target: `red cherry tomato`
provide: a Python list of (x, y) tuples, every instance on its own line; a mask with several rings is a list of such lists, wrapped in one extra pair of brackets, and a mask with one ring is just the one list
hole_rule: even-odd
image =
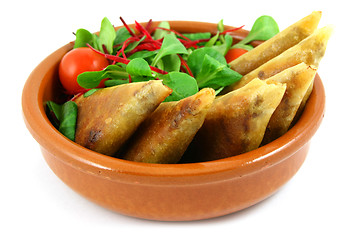
[[(95, 52), (89, 48), (85, 47), (80, 48), (76, 48), (72, 50), (65, 54), (60, 63), (59, 68), (59, 75), (60, 81), (63, 86), (67, 92), (67, 93), (71, 94), (75, 94), (80, 92), (85, 89), (78, 85), (77, 80), (77, 76), (82, 73), (86, 71), (99, 71), (103, 69), (109, 65), (108, 60), (104, 57)], [(99, 87), (103, 87), (100, 85), (104, 83), (100, 83), (100, 84)]]
[(225, 58), (228, 63), (234, 60), (240, 56), (247, 52), (247, 50), (239, 48), (231, 48), (225, 56)]

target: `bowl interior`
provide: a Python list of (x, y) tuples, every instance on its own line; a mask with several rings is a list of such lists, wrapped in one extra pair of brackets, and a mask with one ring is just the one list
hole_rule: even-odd
[[(45, 102), (49, 100), (60, 101), (64, 98), (58, 78), (58, 66), (62, 56), (72, 48), (73, 44), (69, 43), (59, 49), (47, 57), (31, 74), (24, 87), (22, 99), (24, 119), (29, 130), (42, 147), (46, 149), (63, 161), (85, 171), (95, 174), (106, 173), (108, 177), (115, 179), (119, 178), (119, 173), (157, 177), (170, 176), (180, 176), (203, 175), (211, 173), (219, 173), (235, 169), (239, 170), (244, 174), (249, 174), (270, 164), (275, 164), (286, 156), (291, 155), (308, 142), (316, 131), (323, 117), (325, 100), (324, 89), (318, 74), (315, 78), (314, 88), (303, 114), (296, 124), (283, 136), (268, 144), (250, 152), (229, 158), (206, 162), (179, 164), (161, 164), (138, 163), (106, 156), (87, 149), (73, 142), (65, 137), (54, 128), (48, 119), (45, 112)], [(194, 32), (209, 31), (215, 33), (217, 29), (217, 25), (213, 23), (194, 22), (170, 21), (171, 27), (180, 32)], [(245, 37), (248, 32), (241, 29), (232, 33), (238, 39)], [(226, 29), (231, 28), (226, 25)]]

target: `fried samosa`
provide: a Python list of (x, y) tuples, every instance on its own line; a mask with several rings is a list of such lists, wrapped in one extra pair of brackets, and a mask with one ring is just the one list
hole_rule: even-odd
[(190, 146), (189, 153), (196, 161), (205, 161), (218, 159), (232, 156), (247, 152), (257, 148), (260, 144), (262, 140), (269, 120), (272, 114), (280, 102), (286, 89), (286, 85), (272, 81), (264, 81), (255, 79), (245, 86), (229, 93), (216, 98), (206, 117), (203, 125), (198, 132)]
[(145, 120), (172, 91), (171, 89), (163, 85), (161, 81), (153, 80), (151, 81), (126, 84), (102, 89), (97, 91), (88, 97), (81, 96), (75, 100), (78, 106), (78, 113), (75, 142), (87, 148), (106, 155), (114, 155), (121, 147), (124, 143), (135, 131), (141, 122)]
[(292, 122), (290, 126), (291, 127), (297, 122), (301, 115), (306, 105), (307, 101), (311, 94), (313, 87), (314, 81), (312, 81), (304, 96), (300, 105)]
[(198, 130), (202, 125), (206, 115), (212, 104), (215, 97), (215, 91), (210, 88), (204, 88), (196, 94), (176, 102), (167, 102), (161, 103), (151, 116), (147, 118), (134, 135), (130, 139), (124, 154), (123, 158), (129, 160), (140, 162), (155, 163), (177, 163), (180, 159)]
[(331, 35), (333, 30), (333, 26), (325, 26), (325, 27), (318, 29), (312, 34), (306, 38), (296, 45), (288, 49), (279, 55), (265, 63), (259, 67), (247, 74), (242, 77), (239, 81), (228, 87), (226, 89), (224, 92), (228, 92), (244, 86), (248, 83), (255, 78), (266, 79), (288, 68), (296, 65), (302, 62), (308, 65), (318, 67), (321, 60), (325, 53), (327, 43)]
[(293, 67), (287, 69), (267, 79), (267, 80), (271, 80), (286, 84), (286, 90), (284, 95), (279, 105), (274, 112), (271, 117), (266, 130), (262, 144), (263, 145), (268, 143), (283, 135), (283, 134), (287, 132), (310, 86), (313, 82), (317, 69), (313, 66), (306, 65), (305, 63), (301, 63)]
[(229, 63), (230, 67), (234, 70), (238, 72), (242, 75), (245, 75), (271, 59), (275, 57), (284, 51), (291, 47), (295, 45), (313, 33), (316, 29), (319, 23), (322, 14), (321, 11), (314, 11), (314, 12), (288, 27), (270, 39), (266, 41), (250, 51), (242, 55), (236, 59)]

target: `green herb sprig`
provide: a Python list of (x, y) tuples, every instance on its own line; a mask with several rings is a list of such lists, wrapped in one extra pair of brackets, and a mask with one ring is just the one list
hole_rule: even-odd
[(53, 124), (62, 134), (68, 138), (73, 141), (75, 140), (75, 133), (77, 118), (77, 113), (78, 111), (76, 103), (72, 101), (68, 101), (61, 105), (56, 103), (52, 101), (48, 101), (46, 104), (50, 115), (50, 119)]

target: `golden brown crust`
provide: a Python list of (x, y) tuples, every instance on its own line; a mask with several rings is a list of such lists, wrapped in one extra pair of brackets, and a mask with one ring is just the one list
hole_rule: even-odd
[(267, 125), (271, 115), (282, 99), (286, 86), (277, 82), (265, 81), (255, 79), (245, 86), (220, 97), (216, 98), (212, 106), (207, 115), (203, 125), (195, 137), (190, 150), (194, 158), (198, 161), (204, 161), (213, 160), (236, 155), (255, 149), (260, 145)]
[(236, 59), (229, 63), (232, 69), (238, 72), (243, 75), (248, 73), (257, 68), (266, 62), (275, 57), (284, 51), (300, 42), (314, 32), (318, 25), (322, 14), (320, 11), (314, 11), (314, 12), (288, 27), (270, 39), (261, 44), (254, 49), (242, 55)]
[(202, 125), (206, 115), (215, 97), (215, 93), (213, 89), (207, 88), (200, 91), (196, 94), (176, 102), (170, 102), (162, 103), (148, 119), (142, 124), (138, 130), (130, 140), (124, 155), (124, 159), (141, 162), (156, 163), (177, 163), (180, 159), (196, 133)]
[(296, 45), (290, 48), (274, 58), (270, 60), (254, 70), (242, 77), (240, 81), (226, 88), (226, 92), (234, 90), (241, 87), (245, 85), (255, 78), (266, 79), (288, 68), (296, 65), (302, 62), (317, 67), (325, 53), (327, 43), (331, 35), (333, 30), (332, 26), (327, 26), (322, 28), (318, 29), (312, 34), (306, 38)]
[(271, 80), (286, 84), (286, 90), (284, 96), (279, 105), (274, 112), (271, 117), (265, 133), (264, 138), (262, 144), (266, 144), (272, 141), (281, 136), (287, 132), (304, 98), (310, 86), (313, 82), (317, 69), (313, 66), (306, 65), (305, 63), (301, 63), (293, 67), (287, 69), (267, 79)]
[(119, 150), (125, 141), (129, 138), (144, 119), (153, 112), (158, 105), (171, 93), (171, 89), (163, 85), (161, 81), (150, 81), (146, 82), (134, 83), (107, 88), (99, 90), (89, 97), (82, 96), (75, 100), (78, 106), (78, 114), (75, 141), (79, 144), (94, 151), (108, 155), (113, 155)]

